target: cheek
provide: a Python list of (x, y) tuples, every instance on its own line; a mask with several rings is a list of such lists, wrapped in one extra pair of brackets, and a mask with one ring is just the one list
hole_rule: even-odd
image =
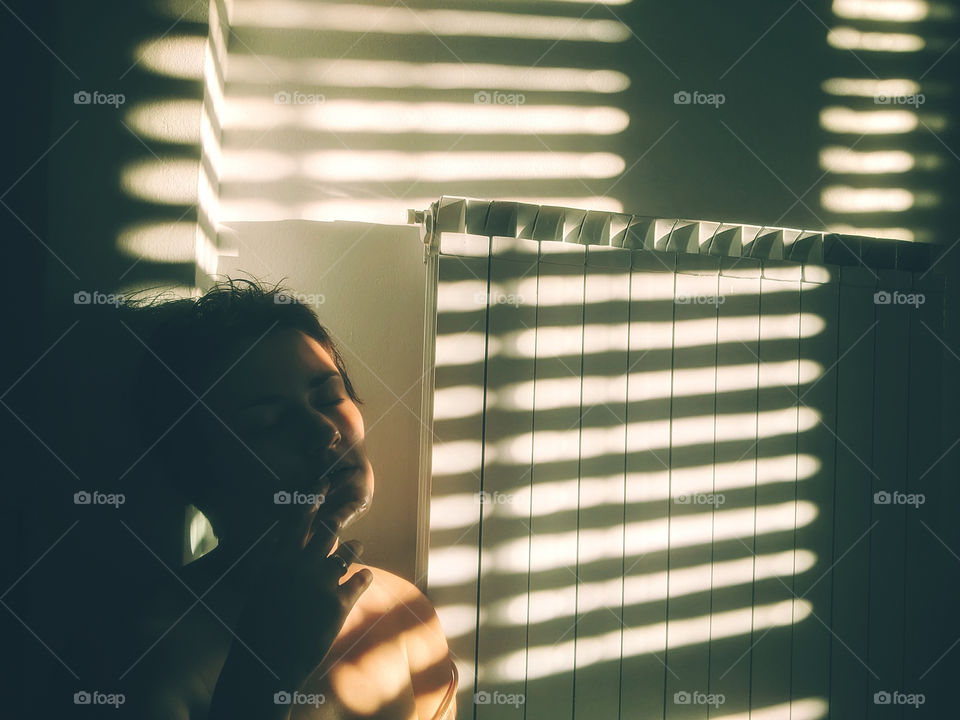
[(240, 441), (230, 436), (228, 441), (217, 443), (212, 446), (211, 467), (220, 479), (220, 487), (246, 502), (269, 495), (278, 490), (299, 488), (303, 482), (304, 469), (289, 450), (278, 446), (274, 443), (247, 439)]

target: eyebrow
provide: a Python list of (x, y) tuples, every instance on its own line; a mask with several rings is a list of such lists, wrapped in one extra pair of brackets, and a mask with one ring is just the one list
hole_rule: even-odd
[[(284, 398), (279, 395), (274, 394), (272, 395), (263, 396), (245, 402), (236, 408), (238, 412), (257, 406), (275, 404), (283, 402)], [(310, 382), (308, 387), (312, 389), (321, 385), (333, 378), (343, 378), (338, 371), (327, 371), (315, 375)]]

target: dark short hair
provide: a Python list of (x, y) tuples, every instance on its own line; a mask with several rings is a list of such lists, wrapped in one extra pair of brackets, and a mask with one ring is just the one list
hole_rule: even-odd
[(237, 358), (230, 349), (245, 339), (251, 343), (270, 330), (284, 328), (295, 329), (316, 340), (331, 355), (342, 378), (348, 396), (357, 404), (363, 404), (349, 378), (341, 355), (329, 333), (310, 307), (298, 301), (296, 294), (278, 284), (269, 288), (254, 280), (228, 278), (213, 286), (198, 298), (158, 299), (128, 299), (123, 309), (131, 329), (146, 347), (137, 363), (132, 398), (139, 437), (143, 447), (186, 500), (209, 514), (209, 500), (203, 480), (203, 468), (198, 468), (196, 461), (205, 452), (198, 421), (217, 422), (197, 400), (223, 375)]

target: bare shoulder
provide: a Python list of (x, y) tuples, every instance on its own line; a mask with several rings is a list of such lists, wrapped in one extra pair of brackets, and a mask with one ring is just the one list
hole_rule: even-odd
[(378, 600), (393, 606), (406, 604), (419, 605), (429, 604), (428, 600), (418, 588), (408, 580), (388, 570), (369, 565), (355, 564), (350, 567), (349, 575), (361, 569), (367, 569), (373, 574), (374, 580), (370, 587), (376, 595)]
[(360, 600), (369, 608), (374, 605), (378, 611), (390, 614), (391, 626), (401, 629), (405, 638), (413, 638), (425, 635), (433, 637), (435, 642), (446, 650), (446, 641), (441, 630), (435, 609), (431, 601), (410, 581), (385, 569), (367, 565), (353, 564), (346, 577), (365, 568), (372, 572), (374, 580)]
[(452, 678), (452, 661), (447, 642), (432, 602), (410, 581), (389, 571), (371, 566), (357, 565), (351, 567), (351, 573), (365, 567), (373, 573), (374, 579), (367, 592), (374, 591), (368, 602), (376, 603), (378, 611), (382, 613), (387, 632), (391, 633), (403, 647), (408, 664), (419, 717), (425, 720), (433, 718), (450, 690)]

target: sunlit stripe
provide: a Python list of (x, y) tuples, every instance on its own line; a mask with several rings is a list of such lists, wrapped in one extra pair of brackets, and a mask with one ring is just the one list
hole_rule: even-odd
[[(629, 378), (627, 402), (639, 402), (656, 398), (691, 396), (772, 387), (804, 385), (821, 376), (824, 367), (815, 361), (803, 359), (778, 362), (765, 362), (761, 371), (757, 363), (722, 366), (707, 369), (695, 368), (630, 373)], [(487, 388), (487, 405), (498, 409), (523, 411), (527, 409), (526, 401), (536, 389), (538, 410), (581, 406), (581, 387), (576, 378), (541, 378), (535, 382), (529, 381)], [(482, 413), (482, 389), (469, 386), (455, 386), (436, 390), (434, 404), (434, 418), (439, 421)], [(623, 400), (623, 376), (583, 376), (582, 398), (585, 406), (608, 404)]]
[(204, 54), (204, 78), (205, 96), (209, 101), (217, 118), (222, 118), (224, 114), (225, 101), (224, 94), (224, 89), (219, 80), (218, 75), (215, 69), (215, 62), (211, 45), (207, 43)]
[[(626, 425), (628, 435), (627, 452), (638, 452), (667, 447), (677, 448), (686, 446), (734, 441), (757, 437), (762, 438), (794, 433), (800, 431), (809, 430), (817, 424), (820, 414), (814, 409), (802, 407), (763, 411), (758, 413), (738, 413), (698, 416), (632, 423)], [(581, 428), (581, 448), (571, 441), (570, 432), (545, 430), (537, 431), (534, 441), (543, 454), (557, 460), (597, 457), (615, 452), (618, 444), (622, 448), (622, 432), (612, 432), (605, 428)], [(503, 441), (494, 445), (493, 458), (488, 451), (485, 457), (492, 461), (516, 464), (524, 461), (524, 445), (528, 438), (519, 437)]]
[(317, 3), (307, 0), (248, 0), (236, 5), (232, 22), (233, 27), (251, 27), (415, 35), (540, 39), (557, 41), (622, 42), (631, 36), (630, 30), (623, 23), (613, 20), (591, 20), (575, 17), (455, 10), (426, 10), (403, 7), (375, 7), (367, 5), (339, 3)]
[(222, 180), (226, 182), (257, 182), (293, 177), (344, 182), (373, 181), (383, 182), (412, 180), (421, 181), (486, 180), (508, 179), (515, 180), (554, 178), (606, 178), (618, 175), (626, 167), (623, 158), (612, 153), (492, 152), (445, 152), (411, 153), (384, 151), (332, 151), (306, 154), (302, 156), (266, 151), (228, 152), (224, 157)]
[(829, 147), (820, 151), (820, 165), (822, 169), (835, 173), (860, 174), (885, 174), (906, 172), (914, 168), (915, 163), (914, 156), (908, 152), (891, 150), (887, 151), (871, 151), (861, 152), (839, 147)]
[[(590, 528), (535, 535), (536, 551), (530, 552), (530, 536), (506, 541), (484, 550), (486, 574), (494, 575), (549, 571), (568, 567), (570, 562), (569, 548), (578, 548), (579, 563), (585, 563), (614, 558), (635, 556), (672, 549), (708, 545), (719, 541), (793, 530), (809, 524), (820, 514), (815, 504), (804, 501), (744, 508), (697, 512), (602, 528)], [(456, 585), (477, 578), (476, 550), (461, 546), (450, 546), (431, 550), (431, 583), (440, 586)]]
[[(839, 275), (837, 267), (830, 267), (811, 264), (804, 264), (803, 271), (805, 283), (826, 283), (837, 280)], [(801, 289), (806, 290), (809, 288), (802, 285)]]
[(230, 19), (227, 15), (232, 13), (232, 0), (229, 0), (223, 4), (231, 7), (223, 17), (220, 13), (220, 5), (216, 2), (211, 3), (209, 9), (209, 18), (207, 24), (209, 30), (209, 43), (212, 47), (212, 51), (217, 59), (223, 75), (222, 79), (225, 81), (226, 68), (228, 53), (228, 45), (230, 32), (229, 25)]
[(201, 107), (200, 114), (200, 141), (203, 155), (207, 158), (211, 167), (218, 173), (222, 165), (222, 150), (220, 129), (214, 127), (215, 121), (208, 105), (204, 103)]
[[(677, 418), (670, 421), (654, 421), (628, 424), (627, 452), (645, 451), (659, 447), (679, 447), (702, 444), (727, 442), (754, 438), (754, 432), (758, 438), (772, 437), (809, 430), (819, 422), (820, 412), (807, 407), (791, 408), (753, 413), (735, 413)], [(589, 458), (611, 452), (611, 434), (604, 430), (591, 428), (589, 432), (583, 432), (586, 449), (581, 454)], [(547, 437), (540, 437), (544, 432), (538, 433), (537, 442), (549, 442), (570, 447), (569, 439), (561, 432), (544, 431)], [(516, 452), (507, 455), (508, 461), (516, 462)]]
[[(745, 316), (680, 320), (673, 322), (637, 322), (597, 327), (597, 331), (609, 327), (606, 345), (594, 347), (595, 352), (629, 351), (627, 340), (628, 333), (636, 339), (641, 339), (640, 348), (644, 350), (665, 349), (731, 342), (742, 342), (756, 335), (756, 318)], [(580, 354), (579, 343), (566, 328), (558, 326), (542, 326), (491, 337), (491, 351), (514, 357), (534, 357), (539, 346), (539, 355), (554, 355)], [(822, 332), (826, 324), (822, 317), (810, 313), (796, 314), (764, 315), (763, 322), (763, 340), (814, 336)], [(586, 328), (593, 330), (594, 324), (586, 324)]]
[[(511, 294), (525, 299), (520, 303), (548, 307), (569, 305), (568, 278), (550, 274), (549, 266), (541, 266), (539, 277), (534, 273), (510, 285), (509, 289), (495, 282), (490, 283), (490, 294)], [(476, 296), (473, 281), (440, 281), (443, 292), (438, 312), (466, 312), (475, 311), (486, 302), (485, 296)], [(627, 294), (620, 283), (592, 284), (586, 301), (591, 304), (628, 300)], [(648, 288), (643, 297), (644, 302), (662, 300), (673, 301), (677, 296), (672, 287), (666, 288)], [(746, 286), (734, 285), (725, 290), (723, 297), (755, 296), (758, 290)], [(764, 289), (764, 293), (796, 292), (796, 288), (788, 284), (772, 284)], [(478, 243), (485, 243), (486, 237), (477, 236)], [(757, 270), (758, 279), (761, 273)], [(613, 332), (619, 331), (614, 327)]]
[(207, 40), (206, 36), (194, 35), (170, 35), (160, 38), (151, 38), (141, 43), (134, 49), (133, 56), (139, 66), (156, 74), (183, 79), (198, 80), (202, 77), (204, 47)]
[[(436, 342), (436, 354), (438, 366), (452, 366), (464, 363), (474, 364), (478, 358), (484, 357), (486, 347), (486, 334), (478, 332), (461, 332), (456, 334), (444, 335), (437, 335)], [(498, 350), (499, 342), (496, 338), (491, 338), (493, 341), (492, 348), (495, 354)]]
[(856, 111), (848, 108), (838, 107), (826, 107), (820, 113), (821, 126), (830, 132), (858, 134), (892, 134), (909, 132), (917, 128), (919, 124), (919, 120), (915, 112), (900, 109)]
[(294, 127), (307, 130), (381, 134), (407, 133), (514, 134), (580, 134), (603, 135), (619, 133), (629, 125), (629, 115), (619, 108), (599, 106), (486, 104), (470, 102), (450, 103), (433, 102), (417, 103), (374, 101), (331, 100), (311, 105), (276, 104), (272, 97), (232, 99), (228, 106), (224, 125), (232, 130), (243, 129), (265, 130), (280, 127)]
[(823, 90), (829, 94), (841, 96), (874, 97), (880, 96), (891, 97), (907, 96), (914, 95), (920, 92), (921, 87), (919, 83), (906, 79), (837, 78), (832, 78), (825, 81), (822, 86)]
[(852, 28), (842, 27), (837, 27), (830, 30), (827, 36), (827, 43), (836, 49), (887, 52), (913, 52), (921, 50), (926, 46), (923, 38), (917, 35), (902, 33), (872, 32), (862, 32)]
[(911, 229), (900, 227), (866, 227), (838, 224), (829, 227), (830, 232), (841, 234), (910, 241), (921, 240), (921, 234)]
[[(627, 324), (602, 325), (586, 324), (587, 332), (608, 330), (606, 344), (593, 348), (597, 352), (629, 351), (628, 333), (635, 338), (635, 350), (667, 350), (677, 347), (692, 347), (732, 342), (743, 342), (756, 337), (757, 318), (744, 316), (682, 320), (674, 322), (638, 322)], [(540, 327), (488, 336), (481, 332), (463, 332), (449, 335), (439, 334), (436, 339), (438, 364), (453, 366), (463, 362), (475, 362), (478, 348), (488, 343), (487, 356), (497, 354), (507, 357), (536, 358), (538, 343), (540, 356), (581, 355), (581, 343), (563, 326)], [(826, 326), (824, 319), (814, 313), (763, 315), (763, 340), (818, 336)], [(636, 339), (643, 339), (637, 347)]]
[[(803, 359), (778, 362), (764, 362), (760, 365), (750, 364), (718, 366), (714, 369), (693, 368), (634, 373), (629, 376), (628, 402), (639, 402), (656, 398), (692, 396), (771, 387), (788, 387), (807, 384), (820, 376), (823, 370), (823, 366), (812, 360)], [(612, 402), (614, 398), (605, 392), (603, 383), (584, 378), (584, 397), (590, 398), (590, 404)]]
[[(712, 590), (746, 584), (777, 577), (788, 577), (805, 572), (815, 565), (816, 555), (808, 550), (791, 551), (746, 557), (740, 559), (672, 569), (668, 572), (639, 574), (597, 582), (577, 582), (577, 613), (581, 614), (595, 610), (609, 608), (649, 603)], [(492, 603), (487, 609), (485, 622), (503, 626), (514, 626), (553, 620), (569, 615), (565, 590), (542, 590)]]
[(199, 144), (201, 133), (201, 101), (190, 99), (155, 100), (147, 103), (133, 105), (126, 113), (126, 123), (140, 136), (146, 139), (179, 144)]
[(128, 256), (141, 258), (157, 263), (187, 263), (195, 261), (195, 242), (196, 222), (181, 221), (165, 223), (143, 223), (125, 227), (118, 236), (117, 249)]
[(919, 21), (928, 17), (930, 10), (929, 3), (919, 0), (834, 0), (832, 10), (837, 16), (850, 19), (904, 22)]
[(829, 211), (841, 213), (880, 212), (896, 212), (908, 210), (915, 205), (915, 196), (911, 191), (901, 188), (857, 188), (841, 186), (832, 186), (824, 189), (821, 194), (821, 205)]
[[(664, 650), (664, 637), (668, 636), (668, 646), (672, 648), (688, 646), (792, 624), (806, 618), (812, 610), (812, 604), (805, 600), (787, 601), (739, 609), (638, 627), (622, 627), (622, 656), (613, 649), (620, 647), (621, 629), (598, 635), (580, 636), (547, 646), (541, 646), (512, 652), (489, 662), (488, 682), (528, 680), (568, 673), (572, 670), (570, 661), (575, 655), (578, 667)], [(794, 602), (799, 606), (794, 614)]]
[(631, 86), (629, 76), (616, 70), (511, 65), (488, 63), (422, 63), (376, 60), (299, 58), (293, 59), (259, 53), (255, 55), (233, 54), (230, 58), (231, 77), (242, 78), (243, 83), (262, 83), (274, 86), (279, 82), (295, 84), (291, 89), (308, 79), (321, 89), (334, 87), (468, 89), (472, 92), (483, 89), (507, 91), (534, 91), (576, 93), (619, 93)]
[[(211, 226), (215, 228), (219, 222), (220, 215), (219, 198), (216, 190), (217, 178), (211, 177), (207, 167), (204, 163), (198, 163), (198, 175), (196, 192), (198, 212), (199, 216), (205, 216)], [(215, 248), (216, 237), (208, 239), (213, 246), (212, 249), (202, 246), (198, 246), (198, 259), (203, 258), (208, 259), (211, 263), (212, 272), (216, 272), (217, 253)], [(198, 225), (198, 230), (203, 229)], [(206, 257), (212, 253), (212, 257)]]
[[(528, 479), (526, 484), (502, 487), (483, 502), (483, 518), (495, 515), (504, 517), (537, 517), (598, 507), (668, 500), (681, 494), (722, 493), (740, 489), (786, 482), (791, 483), (811, 477), (821, 468), (822, 463), (814, 456), (802, 454), (719, 463), (711, 466), (681, 467), (661, 470), (652, 472), (633, 472), (605, 477), (574, 477), (564, 480), (537, 481), (534, 490)], [(480, 497), (475, 493), (459, 493), (450, 495), (435, 495), (431, 502), (431, 528), (438, 530), (465, 528), (475, 523), (479, 515)], [(531, 501), (532, 492), (538, 493), (536, 507)]]
[[(430, 181), (479, 180), (513, 180), (559, 178), (609, 178), (620, 174), (625, 169), (625, 161), (619, 155), (601, 152), (587, 153), (561, 152), (439, 152), (417, 153), (364, 151), (331, 151), (308, 154), (302, 158), (303, 175), (309, 179), (336, 181), (374, 181), (385, 182), (407, 180)], [(257, 168), (249, 167), (245, 175), (249, 179), (255, 177)]]
[[(484, 391), (482, 387), (470, 386), (455, 386), (436, 389), (434, 396), (434, 422), (473, 416), (481, 414), (484, 408)], [(497, 398), (491, 398), (490, 407), (504, 408), (504, 400)]]
[(829, 704), (824, 698), (805, 698), (771, 706), (761, 706), (751, 703), (750, 711), (719, 715), (710, 712), (711, 720), (820, 720), (828, 716)]
[[(755, 413), (733, 413), (716, 415), (708, 415), (630, 423), (626, 424), (628, 441), (627, 452), (641, 452), (655, 449), (778, 436), (812, 429), (820, 419), (819, 411), (806, 407), (789, 407)], [(623, 452), (623, 426), (614, 431), (607, 428), (581, 428), (578, 442), (578, 431), (539, 430), (536, 434), (520, 433), (484, 447), (484, 462), (511, 465), (529, 464), (531, 443), (535, 443), (538, 453), (555, 461), (589, 458)], [(452, 441), (433, 447), (434, 471), (439, 474), (478, 472), (480, 468), (475, 453), (464, 451), (474, 447), (471, 441)]]
[(221, 180), (225, 182), (257, 182), (262, 183), (295, 177), (301, 165), (295, 155), (271, 151), (251, 150), (240, 152), (227, 148), (224, 153)]
[(128, 195), (157, 204), (171, 204), (192, 205), (196, 203), (198, 198), (198, 177), (199, 161), (195, 159), (179, 158), (166, 158), (162, 161), (151, 159), (133, 162), (124, 167), (121, 172), (120, 185)]
[[(475, 631), (477, 623), (477, 606), (465, 604), (451, 605), (438, 604), (436, 608), (437, 614), (445, 635), (448, 638), (458, 637), (470, 632)], [(481, 614), (485, 617), (485, 613), (481, 609)]]

